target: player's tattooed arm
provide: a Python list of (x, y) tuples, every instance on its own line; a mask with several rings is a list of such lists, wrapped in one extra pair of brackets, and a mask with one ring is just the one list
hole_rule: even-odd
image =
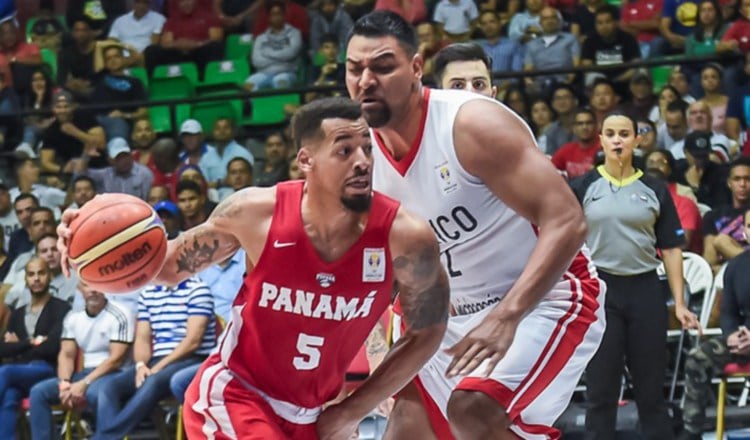
[(229, 257), (240, 248), (240, 243), (234, 231), (240, 230), (246, 221), (243, 211), (248, 193), (235, 193), (217, 206), (207, 221), (182, 233), (176, 238), (169, 241), (166, 261), (155, 282), (167, 285), (174, 285), (194, 274)]
[(447, 322), (449, 307), (449, 282), (439, 258), (439, 249), (436, 242), (425, 242), (420, 244), (394, 260), (394, 271), (399, 282), (400, 300), (407, 328), (414, 330), (419, 330), (437, 324), (441, 324)]
[(379, 404), (402, 389), (419, 371), (439, 347), (446, 329), (449, 306), (449, 284), (447, 275), (440, 262), (439, 248), (432, 229), (425, 221), (400, 208), (391, 230), (389, 240), (394, 276), (398, 284), (399, 297), (406, 329), (398, 340), (390, 348), (380, 364), (371, 373), (369, 379), (341, 404), (351, 416), (358, 420), (365, 416)]
[(384, 329), (380, 322), (377, 322), (375, 326), (372, 330), (365, 343), (366, 353), (371, 372), (382, 362), (382, 361), (389, 349), (386, 338), (386, 334)]

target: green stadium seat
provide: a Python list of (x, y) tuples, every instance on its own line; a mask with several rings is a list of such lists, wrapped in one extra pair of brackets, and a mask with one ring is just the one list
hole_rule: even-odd
[(196, 103), (192, 107), (190, 117), (199, 121), (204, 131), (210, 133), (217, 119), (224, 118), (230, 118), (237, 122), (239, 115), (236, 106), (226, 99), (221, 101), (213, 101)]
[[(195, 84), (197, 80), (197, 71), (194, 64), (188, 63), (183, 66), (193, 66), (185, 69), (169, 69), (171, 67), (184, 65), (164, 66), (158, 66), (150, 80), (148, 94), (150, 100), (158, 100), (181, 99), (193, 97), (195, 93)], [(154, 106), (149, 108), (151, 120), (157, 133), (171, 132), (173, 128), (169, 106)], [(178, 121), (189, 118), (191, 110), (191, 104), (180, 104), (175, 107), (175, 116)]]
[(43, 63), (48, 64), (52, 78), (56, 78), (57, 76), (58, 65), (57, 54), (50, 49), (42, 48), (44, 49), (40, 49), (42, 59)]
[(226, 95), (236, 93), (242, 86), (249, 75), (250, 69), (247, 61), (239, 60), (226, 60), (222, 61), (210, 62), (206, 67), (204, 78), (204, 82), (198, 86), (197, 94), (200, 96), (212, 95)]
[(250, 57), (252, 53), (253, 42), (253, 38), (252, 34), (232, 34), (227, 36), (225, 47), (225, 56), (227, 59), (240, 60), (245, 60), (249, 62)]
[(197, 66), (193, 63), (179, 63), (181, 64), (164, 65), (156, 66), (152, 75), (152, 79), (163, 79), (167, 78), (171, 79), (178, 78), (185, 78), (192, 84), (193, 89), (199, 84), (198, 77), (198, 71)]
[(31, 17), (27, 19), (25, 31), (26, 41), (27, 43), (31, 43), (31, 31), (34, 25), (38, 21), (39, 17), (34, 16), (36, 17)]
[(670, 75), (673, 67), (668, 65), (662, 66), (652, 66), (650, 69), (651, 75), (653, 82), (653, 89), (657, 94), (659, 90), (667, 84)]
[(251, 98), (251, 117), (242, 119), (242, 125), (268, 125), (277, 124), (283, 122), (287, 117), (284, 111), (284, 105), (291, 104), (300, 105), (300, 94), (283, 94), (277, 95)]
[(142, 67), (132, 67), (125, 69), (125, 74), (132, 77), (139, 79), (143, 85), (145, 90), (148, 91), (149, 84), (149, 80), (147, 70)]

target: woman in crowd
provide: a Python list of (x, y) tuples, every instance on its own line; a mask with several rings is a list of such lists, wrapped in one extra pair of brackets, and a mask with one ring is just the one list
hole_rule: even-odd
[(556, 118), (554, 111), (546, 100), (539, 97), (538, 99), (534, 100), (531, 106), (531, 127), (533, 128), (535, 137), (539, 147), (543, 152), (546, 152), (546, 137), (544, 134), (546, 130), (549, 126)]
[(667, 106), (672, 102), (682, 99), (679, 91), (674, 87), (666, 84), (659, 92), (657, 97), (658, 101), (649, 114), (649, 119), (657, 125), (657, 128), (664, 123), (664, 118)]
[(633, 166), (634, 151), (640, 139), (635, 121), (624, 115), (610, 115), (604, 119), (600, 136), (605, 163), (571, 182), (584, 211), (589, 229), (587, 242), (600, 277), (609, 285), (605, 303), (607, 326), (601, 345), (586, 371), (588, 402), (586, 417), (587, 439), (615, 439), (615, 428), (623, 365), (627, 365), (632, 380), (639, 417), (644, 437), (650, 440), (670, 440), (673, 434), (662, 389), (666, 360), (667, 305), (656, 271), (661, 262), (657, 257), (657, 250), (661, 251), (670, 289), (676, 305), (675, 314), (684, 328), (698, 328), (697, 317), (685, 307), (681, 247), (685, 241), (675, 207), (665, 184), (648, 176)]
[(703, 96), (701, 99), (707, 103), (711, 109), (713, 123), (712, 130), (716, 133), (725, 134), (725, 128), (726, 112), (728, 101), (728, 96), (723, 93), (722, 85), (724, 70), (720, 65), (712, 63), (705, 66), (701, 71), (701, 85), (703, 92)]
[(35, 152), (37, 143), (41, 132), (47, 128), (53, 121), (51, 110), (52, 95), (54, 90), (55, 85), (44, 69), (40, 68), (32, 72), (30, 84), (30, 89), (21, 98), (22, 110), (33, 110), (36, 112), (24, 118), (24, 126), (22, 144), (22, 150), (27, 148)]
[(726, 31), (727, 27), (724, 23), (721, 13), (721, 8), (716, 0), (702, 0), (699, 5), (699, 10), (698, 21), (693, 32), (687, 37), (685, 45), (685, 54), (689, 56), (701, 56), (715, 54), (717, 50), (716, 46)]
[(529, 114), (529, 99), (522, 89), (516, 86), (510, 86), (508, 89), (502, 102), (527, 122), (530, 121)]

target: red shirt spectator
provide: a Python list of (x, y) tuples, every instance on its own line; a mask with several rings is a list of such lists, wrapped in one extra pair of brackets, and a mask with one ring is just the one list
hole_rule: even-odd
[(744, 53), (750, 52), (750, 22), (746, 18), (740, 17), (734, 22), (733, 22), (722, 38), (721, 42), (736, 41), (739, 50)]
[(174, 40), (183, 39), (198, 41), (205, 41), (210, 40), (210, 36), (209, 32), (211, 28), (221, 28), (221, 21), (211, 11), (200, 8), (195, 8), (191, 13), (187, 14), (178, 10), (174, 11), (166, 21), (162, 33), (171, 32)]
[(593, 143), (585, 146), (579, 141), (570, 142), (562, 146), (552, 157), (552, 162), (556, 168), (567, 173), (568, 180), (584, 174), (593, 168), (596, 153), (601, 150), (598, 136)]
[[(10, 72), (10, 63), (20, 63), (34, 65), (40, 64), (42, 62), (40, 49), (34, 44), (24, 42), (19, 30), (11, 19), (0, 24), (0, 56), (0, 70), (4, 73)], [(6, 83), (12, 86), (12, 79), (11, 75), (6, 75)]]
[(673, 200), (681, 224), (684, 231), (690, 231), (691, 235), (687, 250), (695, 253), (702, 254), (701, 217), (698, 207), (694, 201), (677, 193), (676, 183), (669, 183), (668, 188)]
[[(657, 25), (662, 13), (663, 0), (636, 0), (622, 5), (621, 14), (621, 21), (626, 27), (635, 23), (642, 23), (654, 20)], [(649, 42), (660, 34), (657, 28), (652, 30), (645, 30), (637, 31), (636, 37), (639, 42)], [(631, 33), (629, 29), (623, 29)]]
[(153, 158), (151, 158), (146, 166), (152, 171), (154, 178), (152, 186), (162, 186), (166, 187), (172, 201), (176, 201), (176, 188), (179, 181), (179, 176), (177, 171), (166, 173), (163, 172), (158, 169), (155, 164)]
[[(307, 11), (304, 7), (290, 0), (285, 0), (285, 22), (299, 30), (302, 34), (303, 38), (307, 41), (309, 34), (309, 19)], [(258, 12), (254, 20), (252, 34), (257, 36), (264, 32), (269, 26), (269, 9), (263, 6)]]

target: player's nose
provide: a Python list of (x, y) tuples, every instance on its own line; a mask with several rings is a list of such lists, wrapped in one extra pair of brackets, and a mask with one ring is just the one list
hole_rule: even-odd
[(359, 86), (363, 89), (367, 89), (371, 87), (376, 83), (376, 79), (374, 73), (368, 68), (363, 69), (363, 70), (359, 80)]

